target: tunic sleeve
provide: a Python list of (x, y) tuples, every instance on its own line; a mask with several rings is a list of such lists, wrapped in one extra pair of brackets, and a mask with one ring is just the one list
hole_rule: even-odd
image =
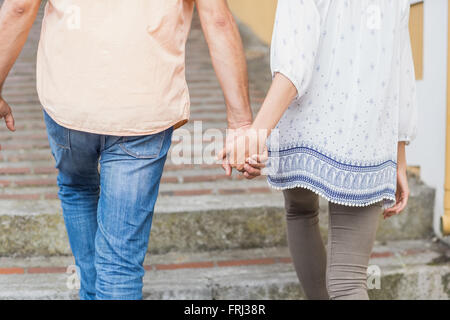
[(320, 15), (314, 0), (279, 0), (277, 8), (274, 30), (272, 38), (271, 55), (271, 63), (272, 77), (277, 73), (281, 73), (291, 81), (296, 88), (299, 96), (304, 94), (311, 80), (320, 37)]
[(416, 84), (410, 37), (409, 30), (409, 20), (410, 6), (408, 0), (402, 21), (400, 58), (399, 93), (399, 133), (398, 140), (406, 142), (408, 144), (415, 139), (417, 133), (418, 121), (418, 109), (416, 97)]

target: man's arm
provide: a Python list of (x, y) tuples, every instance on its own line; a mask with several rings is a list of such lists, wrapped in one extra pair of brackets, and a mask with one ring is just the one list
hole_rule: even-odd
[(250, 126), (252, 122), (252, 113), (250, 105), (249, 95), (247, 65), (242, 42), (238, 28), (225, 0), (196, 0), (197, 7), (205, 37), (209, 47), (213, 65), (224, 93), (227, 109), (228, 124), (230, 129), (244, 128)]
[(5, 0), (0, 10), (0, 94), (0, 119), (4, 117), (7, 126), (11, 131), (15, 131), (14, 122), (10, 106), (2, 99), (2, 89), (7, 76), (20, 53), (25, 43), (40, 6), (41, 0)]

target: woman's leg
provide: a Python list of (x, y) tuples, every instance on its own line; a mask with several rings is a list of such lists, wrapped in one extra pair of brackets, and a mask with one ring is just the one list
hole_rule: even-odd
[(329, 299), (326, 286), (326, 251), (320, 234), (319, 225), (319, 196), (307, 189), (299, 188), (284, 191), (287, 224), (288, 242), (294, 265), (301, 284), (308, 299), (315, 300), (325, 300)]
[(379, 219), (382, 212), (382, 203), (380, 202), (373, 205), (365, 207), (353, 207), (345, 206), (329, 203), (329, 227), (328, 244), (327, 287), (331, 299), (352, 300), (368, 300), (367, 285), (367, 269), (370, 256), (374, 242)]

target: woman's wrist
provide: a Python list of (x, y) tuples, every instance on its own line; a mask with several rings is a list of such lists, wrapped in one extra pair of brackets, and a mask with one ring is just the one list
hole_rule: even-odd
[(401, 141), (399, 143), (398, 141), (397, 160), (397, 171), (401, 171), (402, 172), (406, 171), (407, 167), (406, 159), (405, 142)]

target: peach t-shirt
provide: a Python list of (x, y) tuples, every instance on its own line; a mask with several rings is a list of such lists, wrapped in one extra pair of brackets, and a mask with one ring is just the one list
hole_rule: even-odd
[(39, 46), (37, 64), (37, 88), (40, 100), (44, 108), (57, 123), (68, 128), (92, 133), (125, 136), (153, 134), (173, 126), (179, 127), (189, 119), (189, 95), (185, 77), (185, 45), (191, 24), (194, 4), (192, 0), (135, 0), (131, 1), (117, 0), (49, 0), (46, 7)]

